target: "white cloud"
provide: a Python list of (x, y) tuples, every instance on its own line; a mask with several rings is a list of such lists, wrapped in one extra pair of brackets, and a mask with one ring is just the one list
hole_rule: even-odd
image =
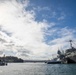
[(39, 12), (44, 10), (45, 11), (49, 11), (51, 9), (48, 7), (43, 7), (39, 6), (37, 7), (33, 7), (33, 10), (37, 10)]
[[(33, 55), (39, 55), (41, 52), (41, 55), (43, 51), (44, 52), (47, 46), (43, 41), (44, 41), (44, 34), (43, 30), (47, 27), (47, 24), (44, 22), (37, 22), (35, 21), (35, 17), (33, 13), (30, 11), (28, 11), (24, 10), (24, 7), (21, 3), (17, 2), (15, 1), (17, 0), (10, 0), (12, 1), (6, 0), (8, 1), (1, 2), (0, 7), (0, 12), (1, 10), (0, 14), (0, 18), (1, 16), (0, 21), (0, 25), (2, 29), (1, 32), (2, 32), (2, 30), (6, 31), (7, 32), (12, 33), (11, 36), (11, 37), (7, 35), (9, 37), (10, 41), (5, 44), (11, 44), (10, 42), (11, 40), (14, 44), (15, 45), (11, 47), (10, 45), (8, 46), (4, 45), (3, 49), (8, 50), (6, 49), (16, 51), (18, 52), (17, 45), (25, 47), (25, 49), (29, 50), (33, 52)], [(25, 6), (26, 6), (25, 9), (26, 9), (28, 2), (26, 0), (25, 2)], [(6, 38), (5, 36), (4, 40)], [(4, 31), (3, 33), (5, 33)]]
[(58, 19), (58, 20), (62, 20), (66, 18), (64, 16), (60, 16)]
[(60, 14), (60, 17), (58, 17), (58, 20), (64, 20), (66, 16), (63, 12)]

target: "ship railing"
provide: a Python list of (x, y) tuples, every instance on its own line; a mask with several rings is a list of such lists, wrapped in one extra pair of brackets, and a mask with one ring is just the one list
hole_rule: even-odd
[(71, 57), (72, 55), (72, 58), (75, 54), (76, 56), (76, 52), (71, 52), (73, 53), (69, 53), (69, 54), (65, 56), (67, 57)]

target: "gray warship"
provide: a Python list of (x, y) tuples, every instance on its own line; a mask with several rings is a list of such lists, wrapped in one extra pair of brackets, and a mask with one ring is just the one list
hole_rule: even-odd
[(66, 64), (64, 63), (68, 64), (75, 63), (76, 65), (76, 48), (74, 48), (72, 44), (74, 42), (72, 40), (68, 41), (70, 42), (70, 48), (65, 50), (65, 53), (62, 53), (59, 49), (57, 53), (59, 55), (57, 56), (61, 61), (61, 63)]
[(71, 40), (69, 40), (70, 44), (70, 48), (65, 50), (65, 53), (60, 50), (57, 51), (57, 55), (58, 53), (57, 57), (51, 60), (49, 60), (45, 63), (50, 64), (76, 64), (76, 48), (74, 48), (72, 44), (74, 42)]

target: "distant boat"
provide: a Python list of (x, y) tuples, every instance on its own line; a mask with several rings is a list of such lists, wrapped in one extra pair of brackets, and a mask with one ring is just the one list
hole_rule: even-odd
[(55, 58), (51, 60), (49, 60), (45, 63), (50, 64), (61, 64), (61, 61), (56, 58)]
[(4, 59), (1, 59), (0, 62), (0, 66), (4, 66), (8, 64), (6, 63), (5, 58), (5, 54), (4, 57), (3, 55)]
[(0, 66), (8, 65), (7, 64), (7, 63), (0, 61)]

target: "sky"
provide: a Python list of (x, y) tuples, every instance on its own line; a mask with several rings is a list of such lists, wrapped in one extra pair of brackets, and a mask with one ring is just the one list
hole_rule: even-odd
[[(59, 48), (61, 51), (65, 51), (66, 49), (70, 47), (69, 42), (69, 40), (73, 39), (75, 43), (76, 39), (76, 5), (76, 0), (0, 0), (0, 56), (3, 56), (5, 54), (7, 56), (16, 56), (25, 59), (44, 59), (50, 59), (57, 56), (57, 52)], [(74, 45), (75, 47), (75, 44)]]

